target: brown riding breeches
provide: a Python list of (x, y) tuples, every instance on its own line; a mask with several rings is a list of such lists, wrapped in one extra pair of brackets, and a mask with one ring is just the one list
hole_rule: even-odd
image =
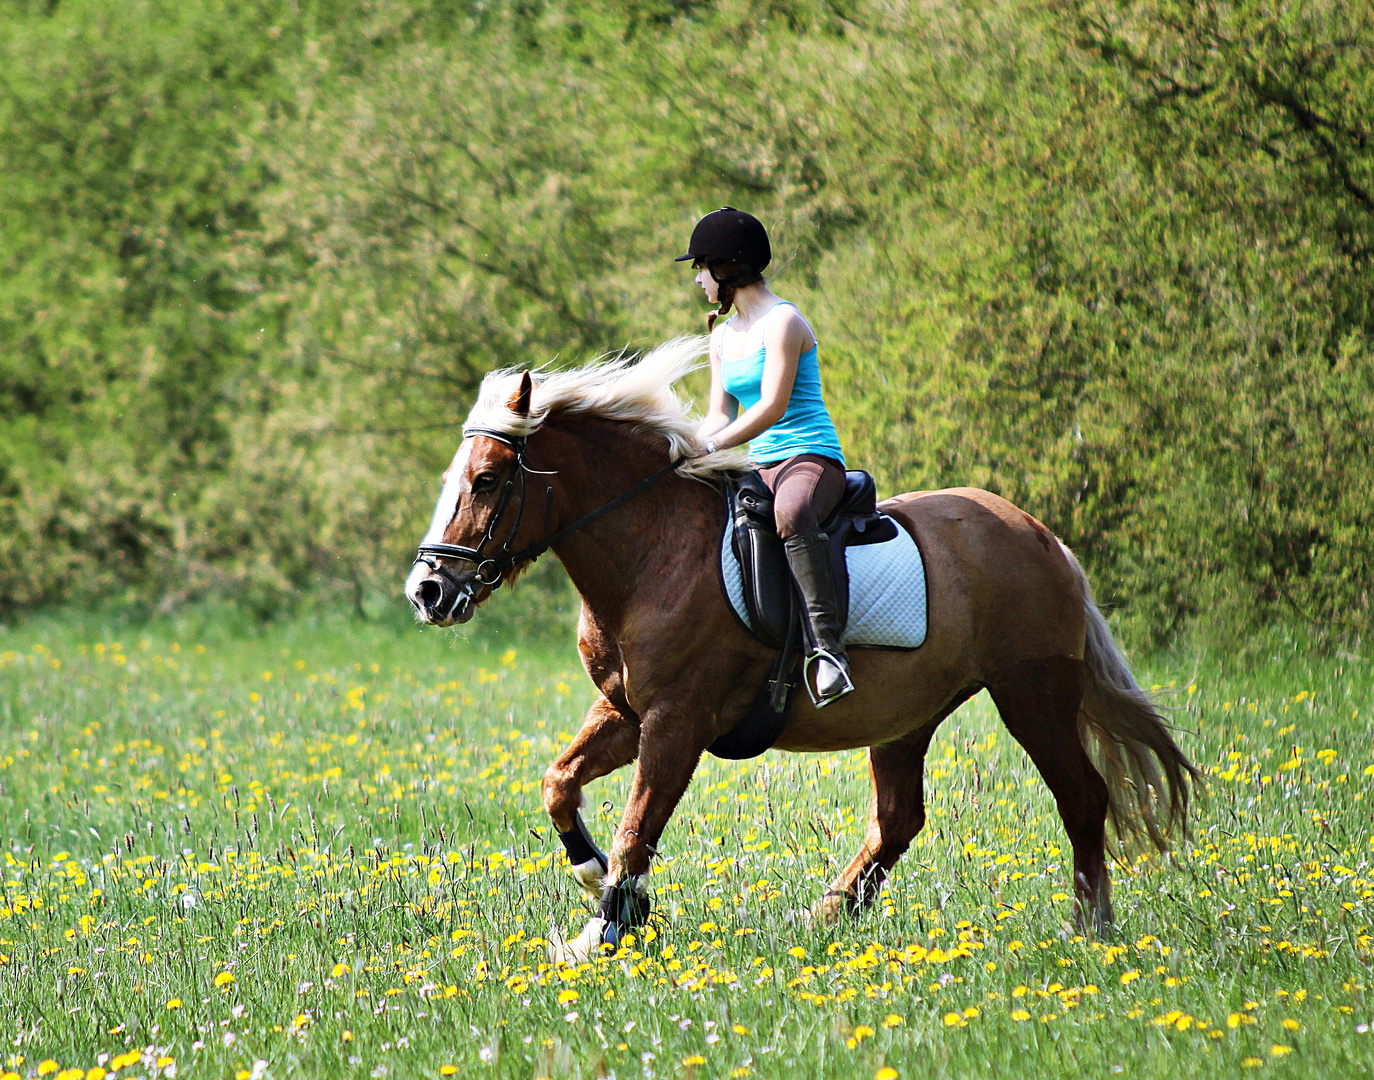
[(812, 454), (802, 454), (759, 469), (759, 473), (774, 494), (774, 510), (778, 534), (783, 539), (817, 530), (820, 523), (838, 506), (845, 490), (845, 471), (839, 463), (828, 457)]

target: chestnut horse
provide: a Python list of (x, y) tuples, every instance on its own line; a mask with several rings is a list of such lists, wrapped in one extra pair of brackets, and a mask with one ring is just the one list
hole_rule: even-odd
[[(543, 799), (584, 888), (602, 900), (600, 912), (573, 943), (555, 943), (555, 959), (582, 959), (645, 920), (649, 907), (643, 875), (706, 747), (741, 720), (763, 682), (773, 653), (742, 628), (722, 592), (718, 567), (725, 513), (718, 477), (743, 463), (737, 451), (701, 456), (693, 422), (671, 385), (697, 366), (705, 338), (671, 341), (640, 360), (616, 359), (565, 372), (496, 371), (485, 378), (405, 591), (421, 622), (443, 626), (466, 622), (497, 585), (551, 546), (582, 596), (578, 649), (599, 694), (572, 745), (549, 767), (543, 782)], [(1079, 925), (1098, 932), (1112, 922), (1104, 827), (1109, 816), (1121, 841), (1146, 840), (1163, 849), (1170, 827), (1186, 827), (1189, 787), (1199, 777), (1133, 679), (1073, 555), (1041, 522), (987, 490), (957, 488), (899, 495), (880, 504), (919, 545), (927, 576), (930, 630), (919, 649), (854, 648), (850, 654), (856, 690), (821, 710), (796, 693), (775, 748), (801, 753), (869, 747), (872, 795), (865, 841), (817, 905), (823, 918), (866, 903), (924, 825), (923, 761), (936, 728), (961, 704), (983, 688), (1052, 791), (1073, 851), (1074, 910)], [(635, 761), (632, 788), (607, 860), (591, 839), (579, 814), (584, 785)]]

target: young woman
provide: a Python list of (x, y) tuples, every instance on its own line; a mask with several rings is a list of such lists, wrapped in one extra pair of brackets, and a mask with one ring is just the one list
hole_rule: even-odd
[[(700, 219), (693, 231), (687, 252), (675, 261), (691, 260), (699, 272), (695, 280), (718, 310), (709, 315), (711, 383), (708, 413), (699, 430), (707, 453), (749, 442), (749, 454), (773, 493), (776, 522), (794, 580), (803, 596), (811, 638), (807, 669), (814, 670), (816, 696), (822, 706), (853, 689), (847, 657), (841, 642), (837, 602), (830, 573), (829, 540), (818, 526), (837, 507), (845, 485), (843, 452), (822, 394), (815, 332), (794, 305), (771, 292), (762, 273), (772, 259), (766, 228), (754, 216), (727, 206)], [(732, 311), (736, 312), (717, 326), (717, 318)]]

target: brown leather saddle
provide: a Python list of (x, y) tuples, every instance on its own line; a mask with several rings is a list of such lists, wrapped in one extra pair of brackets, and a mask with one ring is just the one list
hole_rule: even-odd
[[(719, 758), (738, 759), (756, 756), (773, 745), (780, 734), (807, 640), (803, 607), (790, 573), (782, 540), (777, 536), (772, 492), (756, 471), (728, 476), (724, 489), (733, 550), (740, 565), (745, 606), (752, 636), (778, 651), (764, 687), (741, 722), (710, 745), (708, 751)], [(876, 509), (876, 485), (871, 474), (849, 470), (841, 502), (820, 527), (830, 537), (831, 565), (841, 622), (848, 623), (849, 581), (845, 552), (848, 547), (885, 542), (897, 537), (897, 523)]]

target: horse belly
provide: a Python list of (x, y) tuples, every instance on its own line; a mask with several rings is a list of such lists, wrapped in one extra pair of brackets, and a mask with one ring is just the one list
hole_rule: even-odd
[(928, 645), (916, 650), (857, 648), (849, 650), (855, 690), (820, 710), (814, 707), (805, 691), (799, 688), (793, 699), (786, 725), (774, 748), (794, 752), (821, 752), (861, 748), (897, 739), (931, 721), (967, 684), (968, 675), (958, 663), (952, 667), (939, 652)]

